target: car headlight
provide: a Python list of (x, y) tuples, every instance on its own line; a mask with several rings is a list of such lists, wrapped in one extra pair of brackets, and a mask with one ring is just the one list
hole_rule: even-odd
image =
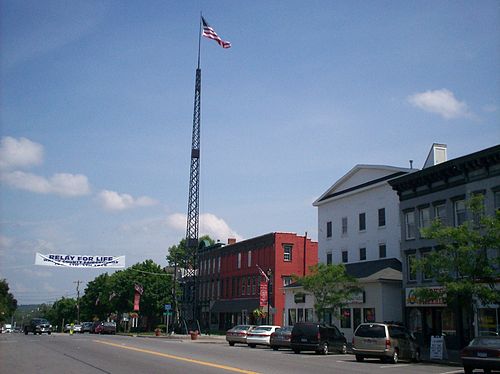
[(49, 328), (52, 328), (52, 325), (49, 325)]

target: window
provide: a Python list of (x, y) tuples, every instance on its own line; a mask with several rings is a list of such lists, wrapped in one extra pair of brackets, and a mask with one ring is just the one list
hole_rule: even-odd
[(359, 231), (363, 231), (366, 230), (366, 213), (360, 213), (359, 216)]
[(330, 252), (326, 254), (326, 261), (327, 265), (333, 264), (332, 263), (332, 253)]
[(288, 324), (290, 325), (294, 325), (296, 322), (296, 309), (294, 308), (292, 309), (288, 309)]
[(348, 251), (342, 251), (342, 261), (343, 263), (347, 263), (348, 261)]
[(494, 206), (495, 210), (499, 210), (500, 208), (500, 191), (494, 191)]
[(314, 321), (314, 317), (313, 308), (306, 308), (305, 310), (306, 322), (312, 322)]
[(387, 255), (386, 250), (386, 244), (379, 244), (379, 258), (386, 258)]
[(241, 295), (246, 295), (246, 277), (244, 277), (242, 278), (241, 287)]
[(417, 279), (417, 272), (415, 264), (416, 259), (416, 255), (414, 253), (412, 254), (408, 254), (407, 257), (408, 280), (409, 281), (416, 281)]
[(241, 253), (238, 253), (237, 258), (237, 269), (241, 269)]
[(422, 229), (430, 227), (431, 220), (430, 219), (430, 211), (429, 207), (424, 207), (419, 209), (419, 224), (420, 234), (422, 238), (425, 238), (425, 234), (421, 231)]
[(454, 222), (455, 226), (459, 226), (465, 222), (466, 218), (466, 208), (465, 199), (460, 199), (462, 200), (458, 200), (454, 201)]
[(472, 217), (475, 227), (480, 227), (481, 223), (481, 221), (485, 213), (485, 208), (484, 201), (485, 197), (484, 196), (484, 192), (477, 192), (473, 194), (475, 198), (481, 197), (481, 202), (477, 212), (473, 212), (473, 217)]
[(414, 211), (410, 211), (405, 213), (404, 212), (405, 224), (405, 236), (406, 240), (416, 239), (415, 238), (415, 213)]
[(218, 260), (218, 271), (220, 274), (221, 266), (221, 258), (219, 255)]
[(329, 221), (327, 223), (327, 235), (326, 233), (327, 238), (331, 238), (332, 236), (332, 223), (333, 222)]
[(250, 267), (251, 267), (252, 261), (252, 251), (250, 250), (248, 251), (247, 262), (247, 266)]
[(293, 278), (290, 276), (283, 276), (283, 286), (287, 286), (289, 285), (293, 282)]
[[(431, 270), (429, 262), (427, 262), (424, 267), (422, 273), (423, 280), (430, 280), (432, 279)], [(423, 252), (421, 255), (422, 259), (426, 259), (426, 256), (428, 261), (430, 253), (428, 250), (427, 252)]]
[(342, 308), (341, 311), (341, 328), (351, 328), (351, 309), (349, 308)]
[(360, 248), (359, 251), (359, 257), (360, 261), (366, 260), (366, 248)]
[(446, 209), (446, 205), (444, 204), (436, 204), (434, 207), (434, 218), (439, 220), (443, 225), (446, 225), (447, 220)]
[(347, 217), (343, 217), (342, 220), (342, 235), (347, 235), (348, 231), (348, 219)]
[(288, 244), (287, 244), (283, 246), (284, 252), (284, 261), (288, 262), (292, 261), (292, 245)]
[(365, 323), (375, 322), (376, 318), (375, 317), (375, 308), (364, 308), (363, 311), (363, 319)]
[(385, 208), (380, 208), (382, 209), (378, 209), (378, 226), (381, 227), (385, 227), (386, 223), (385, 210)]

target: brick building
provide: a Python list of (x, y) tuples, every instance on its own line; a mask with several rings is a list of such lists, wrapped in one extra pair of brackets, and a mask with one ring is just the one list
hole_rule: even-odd
[[(201, 326), (213, 330), (224, 330), (238, 323), (261, 323), (251, 313), (259, 307), (260, 286), (263, 276), (259, 274), (259, 267), (269, 274), (269, 302), (270, 316), (269, 323), (280, 325), (284, 322), (285, 309), (284, 292), (283, 287), (291, 283), (293, 275), (302, 276), (309, 273), (309, 267), (318, 262), (318, 244), (305, 236), (301, 236), (293, 233), (281, 233), (275, 232), (238, 242), (233, 239), (229, 240), (227, 245), (220, 243), (209, 246), (201, 245), (198, 251), (197, 303)], [(267, 313), (267, 305), (263, 309)]]

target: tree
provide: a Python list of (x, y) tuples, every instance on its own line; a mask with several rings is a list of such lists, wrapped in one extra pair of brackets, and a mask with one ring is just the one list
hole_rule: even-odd
[(44, 317), (50, 321), (54, 325), (64, 324), (69, 323), (75, 322), (77, 318), (76, 299), (63, 297), (55, 302), (51, 307), (47, 307), (46, 311), (43, 314)]
[(330, 311), (338, 315), (337, 311), (350, 300), (353, 295), (361, 290), (356, 279), (348, 275), (343, 264), (325, 264), (321, 263), (310, 267), (311, 274), (300, 278), (300, 282), (303, 286), (305, 291), (312, 293), (315, 298), (315, 302), (314, 306), (319, 319), (321, 320), (324, 316), (325, 312)]
[(9, 286), (5, 278), (0, 281), (0, 323), (2, 323), (9, 320), (9, 319), (14, 313), (17, 307), (17, 301), (14, 297), (9, 291)]
[(469, 200), (467, 206), (471, 219), (456, 227), (446, 226), (438, 219), (433, 221), (430, 227), (420, 230), (423, 237), (435, 240), (438, 244), (435, 250), (415, 261), (416, 269), (425, 272), (428, 278), (433, 278), (443, 287), (442, 291), (431, 288), (421, 288), (416, 291), (416, 297), (423, 300), (435, 299), (440, 297), (445, 299), (448, 305), (459, 305), (459, 312), (463, 309), (470, 324), (472, 324), (473, 307), (479, 302), (486, 305), (500, 302), (500, 291), (495, 285), (500, 275), (500, 211), (497, 210), (493, 216), (484, 215), (484, 204), (482, 195), (476, 195)]
[[(170, 266), (174, 266), (177, 262), (177, 267), (187, 269), (192, 267), (193, 256), (192, 249), (191, 250), (186, 247), (186, 240), (185, 238), (180, 241), (178, 245), (174, 245), (168, 248), (168, 254), (166, 257), (167, 261)], [(199, 240), (199, 242), (203, 241), (207, 241), (210, 246), (216, 243), (209, 235), (203, 235)], [(197, 248), (193, 249), (197, 251)]]

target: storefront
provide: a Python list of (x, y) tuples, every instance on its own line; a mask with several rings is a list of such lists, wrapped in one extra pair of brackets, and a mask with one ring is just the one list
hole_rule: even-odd
[(477, 326), (475, 333), (476, 333), (476, 336), (483, 336), (500, 335), (500, 310), (498, 305), (488, 305), (486, 306), (480, 306), (477, 310), (475, 325)]

